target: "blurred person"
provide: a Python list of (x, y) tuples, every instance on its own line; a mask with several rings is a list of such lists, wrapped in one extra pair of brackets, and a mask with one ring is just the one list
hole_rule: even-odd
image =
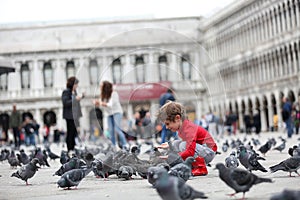
[(255, 133), (258, 135), (261, 131), (261, 123), (260, 112), (257, 110), (254, 111), (253, 120), (253, 125), (255, 128)]
[(10, 118), (10, 127), (12, 130), (14, 138), (14, 143), (16, 148), (20, 148), (19, 147), (21, 144), (20, 134), (20, 130), (22, 123), (21, 115), (19, 111), (17, 110), (16, 105), (17, 104), (13, 104), (13, 109)]
[(292, 105), (288, 98), (287, 97), (283, 97), (282, 102), (283, 100), (282, 112), (281, 110), (282, 114), (282, 118), (286, 125), (287, 132), (288, 138), (291, 138), (293, 133), (292, 116), (291, 118), (292, 110)]
[(79, 124), (79, 120), (78, 120), (82, 115), (81, 111), (80, 102), (84, 96), (77, 95), (76, 89), (77, 89), (79, 81), (76, 77), (72, 76), (73, 77), (68, 78), (67, 82), (66, 87), (62, 94), (63, 112), (63, 117), (66, 121), (67, 126), (66, 141), (68, 153), (70, 153), (70, 151), (74, 151), (75, 145), (76, 145), (75, 140), (75, 139), (78, 135), (77, 127)]
[(32, 119), (28, 116), (26, 116), (24, 122), (23, 128), (25, 133), (25, 142), (26, 146), (27, 146), (31, 145), (36, 146), (35, 137), (35, 132), (37, 127), (34, 124)]
[(103, 81), (100, 86), (100, 99), (93, 102), (96, 106), (101, 106), (108, 117), (107, 119), (108, 121), (108, 125), (110, 137), (112, 144), (116, 146), (115, 130), (117, 132), (119, 140), (120, 140), (121, 147), (124, 149), (128, 148), (128, 145), (124, 134), (121, 128), (121, 122), (122, 118), (123, 110), (120, 103), (119, 96), (117, 92), (113, 90), (113, 85), (111, 82), (107, 81)]
[[(161, 95), (159, 101), (160, 107), (162, 107), (166, 103), (170, 101), (176, 101), (175, 97), (174, 96), (174, 90), (172, 88), (168, 88), (166, 92)], [(178, 139), (177, 134), (176, 132), (172, 132), (166, 128), (167, 127), (163, 124), (162, 123), (162, 128), (160, 133), (161, 135), (161, 143), (165, 143), (165, 142), (170, 140), (172, 136), (174, 139)]]
[(142, 123), (143, 129), (144, 129), (142, 138), (144, 139), (148, 139), (152, 138), (153, 130), (153, 125), (151, 121), (151, 116), (150, 112), (146, 112), (145, 117), (143, 119)]

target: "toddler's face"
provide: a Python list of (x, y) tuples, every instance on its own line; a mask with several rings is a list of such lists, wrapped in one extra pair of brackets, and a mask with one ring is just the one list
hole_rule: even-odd
[(169, 120), (165, 120), (165, 122), (164, 122), (166, 126), (166, 128), (172, 131), (173, 132), (174, 132), (178, 131), (181, 125), (181, 119), (180, 115), (176, 115), (175, 120), (173, 121)]

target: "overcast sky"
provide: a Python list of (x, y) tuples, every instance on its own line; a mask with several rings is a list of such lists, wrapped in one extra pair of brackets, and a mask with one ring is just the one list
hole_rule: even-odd
[(77, 20), (84, 19), (106, 19), (115, 18), (150, 17), (158, 18), (192, 16), (203, 16), (207, 17), (228, 5), (235, 0), (0, 0), (0, 24), (45, 21)]

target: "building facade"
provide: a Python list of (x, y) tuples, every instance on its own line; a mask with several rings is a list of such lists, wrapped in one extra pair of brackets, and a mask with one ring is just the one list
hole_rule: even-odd
[(0, 113), (10, 114), (14, 102), (23, 113), (31, 113), (38, 122), (43, 124), (49, 117), (61, 127), (66, 127), (62, 115), (61, 93), (65, 86), (67, 78), (75, 74), (79, 80), (79, 92), (86, 92), (86, 97), (82, 102), (83, 117), (80, 122), (84, 130), (88, 130), (92, 122), (101, 111), (92, 106), (92, 99), (99, 97), (99, 83), (103, 80), (110, 80), (115, 84), (115, 88), (122, 96), (137, 90), (145, 96), (143, 100), (131, 95), (121, 99), (124, 110), (131, 117), (135, 111), (143, 109), (155, 114), (158, 107), (158, 97), (163, 89), (171, 86), (175, 89), (176, 99), (185, 105), (191, 119), (199, 119), (202, 114), (212, 111), (222, 115), (229, 110), (239, 115), (239, 127), (243, 128), (243, 115), (248, 112), (251, 116), (256, 108), (260, 113), (263, 131), (270, 130), (274, 125), (274, 116), (278, 116), (280, 122), (281, 98), (288, 95), (294, 103), (300, 94), (299, 86), (300, 56), (300, 0), (247, 0), (236, 1), (208, 19), (200, 17), (194, 17), (163, 19), (146, 19), (111, 21), (93, 21), (42, 23), (17, 25), (0, 25), (0, 57), (11, 60), (16, 68), (16, 72), (0, 76)]
[[(211, 88), (211, 94), (213, 101), (211, 109), (221, 112), (229, 110), (235, 113), (239, 116), (239, 123), (243, 128), (243, 116), (246, 112), (251, 115), (257, 109), (260, 113), (263, 131), (269, 130), (276, 126), (274, 123), (274, 116), (278, 116), (279, 122), (282, 121), (281, 116), (282, 96), (288, 97), (293, 103), (298, 102), (300, 94), (299, 85), (300, 59), (300, 5), (299, 0), (272, 0), (268, 1), (256, 0), (250, 0), (246, 1), (238, 1), (225, 9), (212, 18), (205, 21), (203, 43), (214, 63), (206, 63), (205, 67), (209, 72), (208, 81)], [(214, 80), (222, 78), (221, 84)]]

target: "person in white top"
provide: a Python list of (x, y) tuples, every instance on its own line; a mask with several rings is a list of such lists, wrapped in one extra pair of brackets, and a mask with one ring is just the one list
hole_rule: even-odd
[(119, 96), (117, 92), (113, 90), (113, 84), (108, 81), (103, 81), (100, 86), (100, 100), (94, 100), (94, 104), (97, 106), (101, 106), (106, 114), (108, 122), (110, 137), (112, 144), (116, 146), (116, 144), (115, 131), (118, 135), (123, 149), (127, 147), (127, 142), (124, 134), (121, 129), (121, 125), (122, 115), (123, 111), (119, 100)]

